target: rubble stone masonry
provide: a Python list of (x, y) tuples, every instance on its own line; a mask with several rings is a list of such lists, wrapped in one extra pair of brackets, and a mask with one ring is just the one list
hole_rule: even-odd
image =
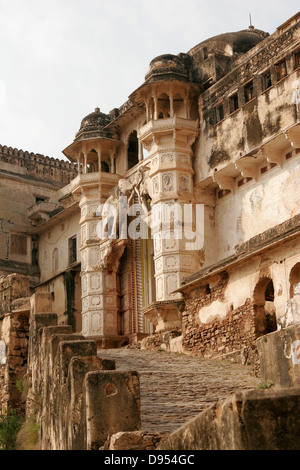
[(232, 311), (223, 319), (216, 319), (209, 323), (201, 325), (198, 314), (200, 309), (210, 304), (215, 301), (222, 301), (224, 298), (224, 292), (228, 282), (228, 274), (224, 273), (219, 283), (208, 292), (205, 286), (194, 290), (191, 294), (186, 296), (186, 308), (182, 315), (183, 335), (183, 346), (185, 352), (194, 354), (205, 357), (213, 357), (241, 350), (245, 348), (250, 353), (255, 347), (255, 340), (257, 336), (253, 304), (248, 298), (244, 305)]

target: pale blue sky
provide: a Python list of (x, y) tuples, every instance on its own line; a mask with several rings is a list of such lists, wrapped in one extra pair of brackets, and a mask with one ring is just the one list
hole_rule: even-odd
[(186, 52), (201, 41), (218, 34), (248, 28), (250, 12), (255, 27), (273, 33), (276, 28), (299, 10), (299, 0), (273, 1), (215, 0), (59, 0), (0, 0), (0, 143), (62, 159), (61, 151), (72, 142), (84, 116), (98, 106), (106, 113), (124, 103), (132, 91), (142, 84), (150, 62), (155, 56), (167, 53)]

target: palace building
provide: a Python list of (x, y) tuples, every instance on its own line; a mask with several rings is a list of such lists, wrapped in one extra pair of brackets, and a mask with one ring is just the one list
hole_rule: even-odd
[[(131, 93), (128, 102), (106, 114), (98, 108), (83, 119), (75, 138), (63, 152), (68, 161), (61, 161), (0, 145), (0, 340), (6, 341), (5, 318), (15, 309), (22, 309), (32, 294), (51, 294), (51, 308), (58, 316), (59, 325), (72, 325), (73, 331), (97, 342), (98, 348), (117, 347), (144, 336), (177, 330), (182, 352), (208, 357), (217, 356), (243, 350), (252, 350), (257, 338), (300, 319), (287, 314), (294, 304), (294, 286), (300, 283), (300, 13), (281, 25), (272, 36), (252, 26), (245, 30), (215, 36), (178, 55), (166, 54), (153, 59), (143, 84)], [(104, 220), (104, 207), (115, 207), (116, 218), (115, 237), (99, 238), (99, 223)], [(135, 239), (118, 222), (126, 213), (127, 229), (137, 216), (149, 236)], [(192, 244), (193, 235), (201, 232), (201, 245)], [(164, 232), (165, 213), (170, 219), (168, 237)], [(192, 217), (183, 216), (187, 206)], [(178, 225), (184, 235), (178, 238)], [(151, 235), (151, 224), (157, 228)]]

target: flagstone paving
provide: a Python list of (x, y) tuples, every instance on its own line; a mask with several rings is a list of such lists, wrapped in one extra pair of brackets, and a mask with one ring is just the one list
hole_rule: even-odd
[(138, 371), (140, 376), (142, 431), (171, 432), (215, 402), (226, 398), (237, 390), (247, 390), (257, 388), (260, 382), (254, 375), (250, 367), (234, 364), (229, 361), (222, 361), (201, 359), (183, 355), (154, 351), (145, 351), (137, 349), (121, 348), (123, 349), (103, 350), (97, 354), (102, 358), (109, 358), (115, 360), (117, 370), (133, 370)]

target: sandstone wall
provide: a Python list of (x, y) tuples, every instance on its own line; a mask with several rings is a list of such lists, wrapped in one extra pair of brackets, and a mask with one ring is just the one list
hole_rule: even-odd
[(29, 311), (30, 309), (28, 296), (30, 292), (29, 285), (29, 279), (24, 276), (15, 274), (4, 277), (0, 280), (0, 338), (3, 353), (2, 362), (4, 362), (0, 367), (0, 412), (5, 412), (8, 406), (24, 410), (25, 404), (22, 395), (22, 379), (27, 369), (27, 361), (29, 330)]

